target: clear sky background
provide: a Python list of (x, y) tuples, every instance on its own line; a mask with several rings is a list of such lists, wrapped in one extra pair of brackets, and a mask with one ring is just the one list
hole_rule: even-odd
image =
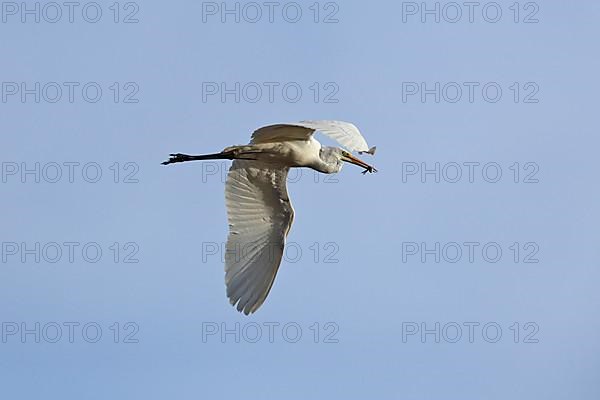
[[(3, 398), (594, 399), (600, 397), (598, 201), (598, 2), (498, 2), (502, 15), (482, 1), (472, 12), (439, 2), (440, 22), (412, 2), (298, 2), (303, 15), (297, 20), (295, 4), (276, 3), (271, 23), (268, 8), (239, 5), (239, 24), (234, 14), (221, 21), (221, 3), (143, 1), (137, 4), (98, 2), (102, 15), (97, 23), (87, 22), (81, 14), (86, 2), (72, 10), (40, 4), (40, 23), (17, 3), (4, 3), (0, 22), (2, 101), (0, 103), (2, 180), (0, 184), (2, 261), (0, 266), (0, 378)], [(253, 316), (239, 315), (227, 302), (218, 247), (226, 240), (227, 229), (222, 177), (227, 163), (160, 166), (171, 152), (205, 153), (248, 142), (252, 129), (268, 124), (308, 119), (343, 119), (355, 123), (378, 153), (369, 159), (381, 172), (365, 176), (349, 165), (331, 181), (306, 169), (288, 186), (297, 215), (289, 239), (290, 249), (264, 306)], [(95, 7), (87, 5), (85, 19), (95, 20)], [(211, 94), (223, 82), (231, 92)]]

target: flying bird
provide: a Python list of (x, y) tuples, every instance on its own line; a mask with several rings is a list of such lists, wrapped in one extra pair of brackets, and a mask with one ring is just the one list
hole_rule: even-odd
[[(171, 154), (169, 160), (161, 164), (166, 165), (190, 161), (223, 159), (234, 160), (227, 176), (225, 192), (229, 229), (225, 258), (225, 279), (227, 294), (231, 304), (246, 315), (255, 312), (264, 302), (272, 286), (282, 258), (285, 242), (294, 218), (294, 211), (287, 192), (286, 182), (289, 169), (293, 167), (307, 167), (326, 174), (338, 173), (341, 169), (344, 161), (364, 168), (363, 174), (377, 172), (375, 168), (352, 155), (352, 151), (375, 154), (375, 147), (369, 148), (365, 140), (355, 125), (340, 121), (301, 121), (303, 122), (271, 125), (260, 128), (253, 133), (250, 143), (246, 145), (228, 147), (219, 153), (203, 155)], [(324, 147), (313, 136), (316, 130), (337, 141), (342, 147)]]

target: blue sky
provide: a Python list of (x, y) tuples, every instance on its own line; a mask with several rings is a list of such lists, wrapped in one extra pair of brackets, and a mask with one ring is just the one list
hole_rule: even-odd
[[(598, 249), (597, 125), (599, 60), (596, 53), (600, 6), (593, 2), (480, 3), (473, 10), (440, 1), (438, 23), (435, 2), (426, 2), (429, 15), (419, 2), (343, 2), (251, 4), (221, 3), (147, 1), (142, 3), (80, 3), (72, 9), (45, 5), (27, 2), (28, 14), (19, 3), (2, 3), (0, 54), (2, 143), (0, 147), (2, 228), (0, 375), (5, 396), (65, 398), (234, 398), (384, 398), (591, 399), (599, 396)], [(247, 142), (252, 130), (263, 125), (305, 119), (336, 119), (354, 122), (379, 152), (370, 160), (381, 172), (365, 177), (349, 165), (338, 176), (324, 177), (306, 169), (290, 176), (289, 192), (297, 213), (288, 248), (272, 291), (263, 307), (249, 318), (238, 314), (226, 301), (220, 249), (227, 233), (222, 179), (227, 163), (159, 166), (170, 152), (204, 153)]]

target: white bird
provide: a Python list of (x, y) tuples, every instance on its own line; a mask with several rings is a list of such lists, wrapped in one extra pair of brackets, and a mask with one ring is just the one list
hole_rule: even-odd
[[(307, 167), (326, 174), (338, 173), (344, 161), (365, 168), (362, 174), (377, 172), (375, 168), (351, 155), (350, 151), (373, 154), (376, 147), (370, 148), (354, 124), (340, 121), (303, 121), (298, 123), (280, 124), (262, 127), (254, 132), (249, 145), (227, 147), (220, 153), (204, 155), (173, 154), (163, 165), (198, 160), (228, 159), (234, 160), (227, 177), (225, 193), (229, 227), (225, 258), (225, 282), (230, 303), (246, 315), (255, 312), (264, 302), (272, 286), (282, 258), (285, 242), (294, 218), (294, 210), (289, 199), (286, 186), (287, 175), (290, 167)], [(346, 149), (323, 146), (312, 136), (317, 130), (335, 140)]]

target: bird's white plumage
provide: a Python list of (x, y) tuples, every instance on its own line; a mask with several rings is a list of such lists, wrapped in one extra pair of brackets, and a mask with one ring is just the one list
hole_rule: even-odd
[(235, 160), (229, 172), (226, 184), (226, 201), (230, 231), (226, 247), (225, 265), (227, 293), (231, 303), (246, 314), (253, 312), (264, 302), (271, 288), (281, 261), (287, 234), (292, 224), (294, 212), (287, 193), (286, 181), (289, 168), (255, 161)]
[[(296, 123), (271, 125), (255, 130), (250, 145), (230, 146), (218, 153), (201, 155), (173, 154), (163, 165), (192, 161), (223, 159), (234, 160), (228, 175), (225, 190), (229, 229), (225, 258), (225, 279), (229, 300), (238, 310), (248, 314), (256, 311), (264, 302), (272, 286), (282, 259), (286, 238), (293, 222), (294, 212), (287, 193), (286, 181), (289, 168), (306, 167), (325, 174), (338, 173), (345, 162), (364, 168), (364, 172), (378, 172), (374, 167), (348, 153), (353, 151), (374, 153), (375, 148), (370, 149), (357, 128), (351, 123), (339, 121), (303, 121)], [(333, 139), (346, 148), (323, 146), (312, 136), (317, 130)]]
[(257, 130), (253, 133), (251, 143), (255, 144), (260, 143), (289, 140), (306, 140), (317, 131), (322, 133), (335, 140), (342, 146), (351, 151), (367, 152), (370, 151), (366, 141), (358, 129), (354, 124), (348, 122), (338, 121), (321, 120), (319, 121), (303, 121), (295, 123), (278, 124), (263, 127)]

